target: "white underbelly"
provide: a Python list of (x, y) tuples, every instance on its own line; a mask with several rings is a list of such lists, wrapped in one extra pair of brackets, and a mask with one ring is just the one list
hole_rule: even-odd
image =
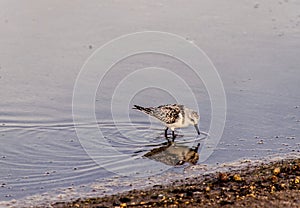
[(188, 123), (186, 122), (183, 123), (182, 117), (180, 117), (177, 122), (170, 124), (166, 124), (167, 127), (173, 130), (176, 128), (178, 128), (187, 127), (188, 125)]

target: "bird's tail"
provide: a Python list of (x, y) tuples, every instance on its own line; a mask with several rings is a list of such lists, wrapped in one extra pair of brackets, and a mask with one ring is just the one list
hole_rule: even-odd
[(151, 114), (152, 113), (152, 109), (150, 108), (146, 108), (141, 106), (135, 105), (134, 106), (132, 109), (135, 109), (143, 112), (147, 114)]

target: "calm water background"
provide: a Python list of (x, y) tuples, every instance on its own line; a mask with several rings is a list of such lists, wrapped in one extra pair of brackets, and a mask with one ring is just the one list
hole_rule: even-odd
[[(0, 202), (50, 192), (57, 194), (56, 190), (70, 187), (87, 193), (93, 190), (117, 191), (118, 184), (109, 183), (115, 175), (102, 169), (88, 156), (77, 138), (72, 117), (72, 97), (74, 83), (82, 65), (92, 52), (110, 40), (124, 34), (146, 30), (164, 31), (177, 34), (196, 44), (207, 53), (215, 65), (223, 82), (227, 98), (227, 120), (223, 136), (215, 152), (205, 163), (212, 166), (248, 158), (262, 159), (267, 156), (300, 151), (300, 93), (299, 89), (300, 77), (300, 2), (295, 0), (283, 1), (244, 1), (232, 0), (224, 2), (214, 1), (192, 1), (188, 3), (180, 1), (149, 2), (144, 0), (136, 3), (124, 1), (97, 1), (86, 3), (82, 1), (11, 1), (1, 0), (0, 5), (0, 166)], [(120, 146), (125, 153), (139, 155), (148, 151), (152, 147), (141, 145), (134, 150), (124, 143), (117, 143), (118, 134), (111, 119), (109, 105), (111, 93), (121, 77), (130, 69), (139, 68), (153, 65), (170, 69), (177, 73), (181, 73), (190, 70), (180, 62), (170, 58), (153, 54), (145, 54), (127, 59), (113, 67), (104, 83), (104, 90), (98, 90), (96, 97), (96, 116), (107, 137)], [(159, 145), (163, 127), (144, 116), (131, 110), (129, 105), (130, 118), (142, 131), (136, 132), (130, 130), (130, 124), (121, 124), (126, 129), (128, 125), (128, 134), (137, 137), (149, 138), (149, 143)], [(210, 101), (203, 83), (192, 76), (186, 74), (185, 78), (196, 93), (201, 115), (201, 130), (208, 131), (210, 120)], [(174, 98), (166, 92), (156, 89), (147, 89), (139, 93), (132, 102), (144, 105), (154, 105), (174, 102)], [(123, 178), (122, 183), (130, 182), (133, 188), (140, 187), (143, 181)], [(195, 130), (191, 128), (179, 132), (188, 138), (192, 136)], [(172, 168), (169, 173), (175, 172), (180, 174), (181, 168)], [(82, 128), (89, 128), (89, 122), (80, 124)], [(97, 183), (92, 187), (85, 184)]]

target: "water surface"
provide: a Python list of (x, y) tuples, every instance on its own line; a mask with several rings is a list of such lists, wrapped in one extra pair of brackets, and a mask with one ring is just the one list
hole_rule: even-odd
[[(36, 200), (70, 197), (97, 195), (152, 185), (156, 183), (195, 174), (194, 169), (200, 174), (203, 166), (215, 167), (219, 164), (246, 159), (262, 159), (276, 155), (284, 156), (300, 150), (300, 93), (299, 89), (300, 77), (299, 62), (300, 46), (300, 4), (296, 1), (275, 2), (270, 0), (256, 3), (249, 1), (240, 2), (232, 0), (223, 4), (217, 1), (203, 2), (193, 2), (185, 6), (182, 2), (166, 2), (161, 3), (145, 2), (133, 4), (129, 2), (95, 2), (87, 4), (76, 2), (39, 2), (33, 1), (29, 4), (11, 1), (1, 1), (0, 32), (0, 142), (0, 202), (10, 201), (16, 199), (19, 203), (26, 197)], [(145, 183), (144, 177), (127, 177), (105, 170), (90, 157), (82, 146), (76, 134), (72, 116), (72, 99), (74, 83), (82, 65), (95, 49), (114, 38), (124, 34), (145, 30), (158, 30), (178, 34), (195, 43), (207, 53), (215, 65), (223, 82), (227, 98), (227, 117), (225, 129), (219, 145), (209, 159), (195, 166), (187, 165), (173, 167), (160, 161), (142, 157), (147, 153), (164, 145), (166, 141), (163, 137), (163, 125), (130, 108), (133, 104), (148, 105), (157, 105), (176, 102), (175, 98), (167, 92), (159, 89), (151, 88), (139, 92), (128, 106), (126, 112), (116, 109), (118, 120), (113, 120), (110, 109), (110, 102), (115, 88), (125, 75), (137, 69), (151, 66), (170, 69), (188, 82), (196, 96), (201, 116), (200, 130), (207, 132), (211, 121), (210, 99), (203, 82), (194, 76), (189, 68), (179, 61), (168, 57), (156, 54), (145, 54), (131, 57), (115, 65), (100, 85), (95, 98), (95, 114), (99, 128), (112, 146), (124, 154), (128, 155), (147, 167), (147, 171), (159, 172), (162, 167), (167, 170), (160, 176), (153, 176)], [(190, 149), (198, 144), (194, 128), (178, 130), (178, 142)], [(76, 126), (87, 131), (86, 139), (97, 141), (91, 130), (90, 121), (84, 121)], [(120, 161), (115, 168), (134, 168), (127, 162)], [(185, 95), (186, 90), (178, 90), (178, 95)], [(87, 109), (82, 102), (81, 110)], [(201, 159), (201, 145), (198, 152)], [(127, 122), (128, 114), (131, 122)], [(144, 175), (137, 171), (136, 175)]]

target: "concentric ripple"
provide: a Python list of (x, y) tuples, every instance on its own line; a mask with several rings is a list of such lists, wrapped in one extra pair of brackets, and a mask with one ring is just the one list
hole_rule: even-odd
[[(88, 156), (78, 140), (75, 131), (72, 121), (66, 119), (47, 121), (34, 120), (26, 121), (26, 119), (20, 121), (13, 119), (1, 119), (2, 123), (6, 125), (0, 125), (0, 133), (2, 145), (0, 147), (1, 156), (0, 161), (1, 166), (0, 173), (0, 200), (8, 200), (21, 198), (36, 194), (41, 194), (58, 188), (69, 187), (90, 183), (101, 178), (111, 178), (114, 174), (102, 168), (97, 164)], [(144, 155), (154, 149), (165, 145), (167, 141), (164, 137), (163, 130), (163, 126), (156, 124), (149, 126), (149, 123), (143, 122), (134, 123), (103, 121), (99, 123), (99, 128), (111, 146), (121, 153), (129, 156), (129, 158), (134, 158), (144, 166), (153, 171), (160, 167), (159, 162), (157, 166), (148, 166), (154, 162), (144, 157)], [(185, 145), (192, 147), (201, 138), (196, 138), (192, 132), (186, 131), (183, 137), (183, 132), (178, 131), (178, 140)], [(122, 169), (133, 169), (136, 167), (127, 160), (109, 164)], [(86, 122), (77, 125), (77, 128), (82, 128), (87, 129), (91, 128), (90, 124)], [(101, 152), (101, 140), (93, 145), (98, 146)], [(106, 159), (110, 161), (111, 157)]]
[(1, 139), (1, 143), (0, 150), (1, 154), (0, 161), (1, 166), (0, 173), (0, 200), (5, 200), (16, 199), (33, 194), (42, 193), (54, 188), (60, 187), (64, 187), (90, 182), (90, 178), (94, 178), (98, 175), (108, 175), (108, 173), (102, 170), (88, 157), (78, 141), (71, 121), (64, 120), (48, 122), (31, 121), (25, 122), (16, 122), (11, 119), (3, 120), (6, 123), (0, 127)]

